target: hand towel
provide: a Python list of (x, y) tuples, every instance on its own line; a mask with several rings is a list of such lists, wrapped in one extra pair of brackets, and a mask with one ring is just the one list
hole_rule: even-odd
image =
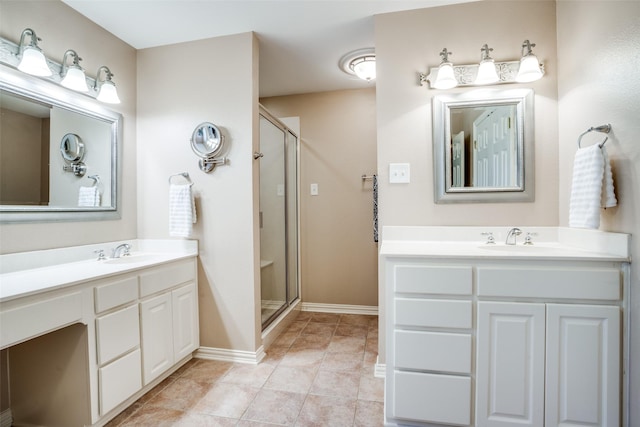
[(601, 148), (598, 144), (584, 148), (578, 149), (574, 159), (574, 165), (570, 204), (569, 227), (598, 229), (600, 223), (600, 207), (613, 207), (617, 202), (615, 198), (611, 169), (605, 147)]
[(169, 200), (169, 227), (170, 235), (176, 237), (190, 237), (193, 230), (193, 224), (196, 223), (196, 216), (194, 196), (191, 190), (191, 185), (175, 185), (170, 185)]
[(85, 187), (83, 186), (79, 188), (78, 203), (78, 207), (100, 207), (100, 195), (98, 186)]

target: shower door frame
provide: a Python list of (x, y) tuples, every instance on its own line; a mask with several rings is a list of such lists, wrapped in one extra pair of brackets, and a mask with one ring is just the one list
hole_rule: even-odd
[[(300, 136), (261, 105), (259, 105), (259, 117), (262, 117), (278, 128), (283, 131), (284, 141), (284, 160), (285, 164), (284, 169), (284, 214), (285, 228), (284, 232), (285, 248), (285, 304), (278, 309), (261, 323), (262, 331), (266, 330), (277, 318), (301, 298), (300, 267), (300, 205), (299, 201), (300, 197)], [(289, 262), (291, 258), (290, 235), (289, 227), (290, 215), (289, 210), (290, 195), (289, 180), (290, 182), (289, 170), (290, 162), (288, 154), (288, 134), (292, 134), (295, 139), (295, 221), (296, 236), (294, 252), (295, 256), (296, 270), (295, 284), (296, 294), (295, 298), (291, 298), (290, 291), (291, 274)], [(261, 292), (260, 300), (262, 303), (262, 286), (260, 286)], [(261, 177), (261, 169), (258, 177)]]

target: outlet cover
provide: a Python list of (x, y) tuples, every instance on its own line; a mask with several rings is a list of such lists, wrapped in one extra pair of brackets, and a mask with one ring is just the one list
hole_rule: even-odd
[(410, 183), (410, 163), (389, 163), (389, 183)]

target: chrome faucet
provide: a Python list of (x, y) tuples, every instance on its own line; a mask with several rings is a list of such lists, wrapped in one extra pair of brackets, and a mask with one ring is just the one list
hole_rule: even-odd
[(518, 236), (522, 234), (522, 230), (516, 227), (510, 229), (507, 235), (505, 243), (507, 245), (516, 245), (517, 241), (517, 236)]
[(123, 243), (114, 248), (112, 252), (112, 258), (119, 258), (122, 256), (129, 256), (130, 254), (131, 245), (127, 243)]

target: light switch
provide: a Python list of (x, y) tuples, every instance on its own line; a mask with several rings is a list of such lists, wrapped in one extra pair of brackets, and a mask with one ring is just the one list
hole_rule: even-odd
[(410, 163), (389, 163), (389, 183), (410, 183)]
[(319, 193), (318, 185), (317, 183), (314, 183), (310, 184), (310, 195), (313, 196), (317, 196)]

